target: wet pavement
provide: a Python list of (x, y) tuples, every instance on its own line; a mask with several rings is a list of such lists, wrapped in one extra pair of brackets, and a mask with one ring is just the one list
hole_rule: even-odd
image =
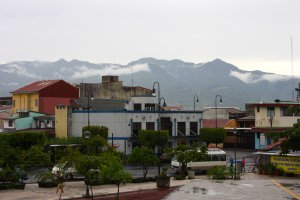
[[(231, 180), (231, 179), (219, 181), (209, 179), (205, 176), (198, 176), (194, 179), (188, 180), (175, 180), (171, 179), (171, 186), (181, 186), (163, 199), (166, 200), (180, 200), (184, 199), (189, 200), (213, 200), (217, 199), (224, 200), (254, 200), (252, 199), (261, 200), (259, 199), (267, 200), (282, 199), (289, 200), (296, 199), (300, 200), (300, 178), (284, 177), (273, 177), (254, 174), (256, 173), (243, 173), (240, 180)], [(37, 184), (26, 184), (25, 190), (4, 190), (0, 191), (0, 200), (19, 200), (24, 199), (33, 200), (44, 199), (50, 200), (58, 199), (59, 194), (56, 194), (56, 188), (39, 188)], [(85, 186), (83, 181), (77, 182), (67, 182), (61, 199), (69, 199), (81, 197), (85, 192)], [(155, 182), (149, 182), (147, 183), (132, 183), (121, 185), (120, 192), (126, 192), (157, 188)], [(114, 194), (118, 191), (116, 185), (102, 185), (93, 187), (93, 195)]]
[(204, 179), (200, 180), (198, 179), (192, 180), (169, 195), (165, 200), (195, 200), (199, 199), (204, 200), (246, 200), (261, 199), (265, 200), (296, 199), (300, 200), (300, 186), (299, 188), (300, 179), (298, 178), (271, 177), (267, 176), (260, 176), (253, 173), (247, 173), (242, 176), (240, 180), (221, 180), (223, 181)]

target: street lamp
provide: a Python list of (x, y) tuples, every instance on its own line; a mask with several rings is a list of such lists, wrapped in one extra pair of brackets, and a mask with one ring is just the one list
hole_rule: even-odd
[[(198, 97), (197, 95), (194, 95), (194, 111), (195, 109), (195, 102), (199, 102)], [(195, 98), (196, 98), (196, 99), (195, 100)]]
[(152, 95), (155, 95), (156, 91), (155, 92), (155, 87), (156, 83), (157, 85), (158, 93), (157, 91), (158, 95), (158, 109), (157, 109), (159, 112), (160, 108), (160, 88), (159, 81), (158, 83), (157, 81), (153, 83)]
[[(89, 187), (87, 183), (86, 184), (86, 193), (84, 197), (88, 198), (92, 197), (91, 196), (89, 192)], [(91, 135), (91, 132), (88, 130), (84, 132), (84, 136), (88, 141)], [(88, 149), (88, 146), (87, 147)]]
[(215, 100), (215, 128), (219, 127), (218, 126), (217, 121), (217, 99), (219, 96), (220, 100), (219, 102), (222, 103), (222, 99), (221, 95), (216, 95)]
[[(158, 105), (158, 109), (157, 107), (158, 113), (158, 120), (157, 124), (158, 128), (159, 136), (160, 137), (160, 131), (161, 127), (159, 126), (161, 126), (160, 121), (160, 117), (161, 101), (163, 98), (164, 102), (163, 106), (166, 106), (165, 100), (162, 96), (162, 98), (160, 98), (160, 88), (159, 81), (158, 83), (157, 81), (153, 83), (152, 95), (155, 95), (156, 91), (155, 90), (155, 85), (157, 85), (158, 103), (157, 101)], [(158, 176), (160, 173), (160, 161), (159, 159), (158, 166)], [(160, 157), (160, 147), (158, 144), (158, 154)], [(160, 139), (159, 137), (159, 141)]]
[(234, 157), (235, 161), (234, 174), (234, 179), (237, 179), (237, 175), (236, 171), (237, 173), (236, 169), (237, 171), (236, 167), (237, 163), (236, 158), (236, 153), (237, 139), (237, 130), (235, 127), (233, 132), (236, 137), (235, 145), (235, 149), (234, 151), (235, 153), (234, 155), (235, 159)]
[[(88, 114), (88, 130), (84, 132), (84, 137), (88, 140), (89, 140), (91, 136), (90, 127), (90, 100), (93, 100), (94, 99), (92, 94), (91, 93), (91, 88), (89, 88), (88, 93), (88, 97), (87, 101), (88, 105), (87, 104)], [(85, 197), (90, 198), (89, 187), (87, 183), (86, 185), (86, 192)], [(89, 149), (87, 145), (87, 153), (89, 153)]]

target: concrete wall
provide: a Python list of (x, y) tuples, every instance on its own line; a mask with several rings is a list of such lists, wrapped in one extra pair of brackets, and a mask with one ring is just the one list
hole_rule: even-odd
[[(146, 129), (146, 122), (155, 122), (155, 130), (157, 130), (157, 118), (169, 117), (171, 122), (175, 121), (176, 123), (172, 123), (172, 136), (177, 136), (177, 123), (180, 122), (186, 122), (186, 136), (189, 136), (190, 132), (190, 122), (198, 122), (198, 130), (201, 126), (201, 113), (165, 112), (158, 113), (156, 112), (141, 112), (111, 111), (107, 112), (103, 111), (90, 111), (89, 113), (86, 111), (76, 111), (71, 114), (72, 124), (70, 132), (72, 136), (81, 137), (82, 133), (81, 134), (82, 127), (87, 126), (89, 116), (90, 126), (105, 126), (109, 128), (109, 143), (112, 143), (112, 133), (114, 138), (114, 145), (118, 145), (118, 150), (124, 152), (126, 149), (126, 154), (130, 153), (132, 149), (131, 134), (131, 122), (141, 122), (142, 129)], [(56, 118), (57, 122), (60, 118)], [(58, 125), (56, 130), (58, 131)]]
[(67, 106), (56, 106), (55, 111), (55, 129), (56, 137), (63, 138), (67, 138), (68, 136), (68, 111), (69, 107)]

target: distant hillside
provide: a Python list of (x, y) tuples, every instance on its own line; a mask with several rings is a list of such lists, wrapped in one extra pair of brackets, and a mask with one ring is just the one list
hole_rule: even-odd
[(132, 86), (132, 76), (134, 85), (152, 88), (155, 81), (160, 83), (161, 96), (166, 98), (167, 104), (182, 104), (187, 108), (192, 108), (193, 104), (194, 95), (198, 95), (200, 101), (196, 105), (197, 108), (208, 106), (214, 106), (216, 94), (222, 95), (223, 100), (223, 104), (218, 106), (235, 106), (244, 107), (245, 102), (273, 100), (277, 98), (287, 100), (291, 100), (292, 96), (292, 88), (295, 88), (300, 79), (294, 79), (294, 87), (289, 76), (280, 75), (258, 71), (244, 71), (231, 64), (225, 62), (219, 59), (216, 59), (210, 62), (197, 64), (186, 62), (179, 60), (160, 60), (153, 58), (142, 58), (126, 65), (112, 64), (107, 63), (99, 64), (95, 64), (83, 61), (73, 60), (69, 62), (63, 59), (53, 62), (42, 62), (38, 61), (30, 62), (14, 62), (0, 65), (0, 96), (8, 96), (10, 92), (24, 85), (37, 80), (48, 79), (63, 79), (71, 83), (88, 82), (101, 82), (101, 75), (120, 75), (119, 80), (123, 81), (125, 85)]

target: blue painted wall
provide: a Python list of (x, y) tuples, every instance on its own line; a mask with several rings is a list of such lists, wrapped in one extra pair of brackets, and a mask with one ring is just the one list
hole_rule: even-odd
[(32, 128), (32, 124), (36, 122), (35, 121), (33, 118), (39, 116), (45, 116), (45, 114), (33, 112), (30, 112), (29, 115), (29, 117), (17, 118), (15, 120), (15, 126), (16, 130), (21, 130), (25, 129)]

